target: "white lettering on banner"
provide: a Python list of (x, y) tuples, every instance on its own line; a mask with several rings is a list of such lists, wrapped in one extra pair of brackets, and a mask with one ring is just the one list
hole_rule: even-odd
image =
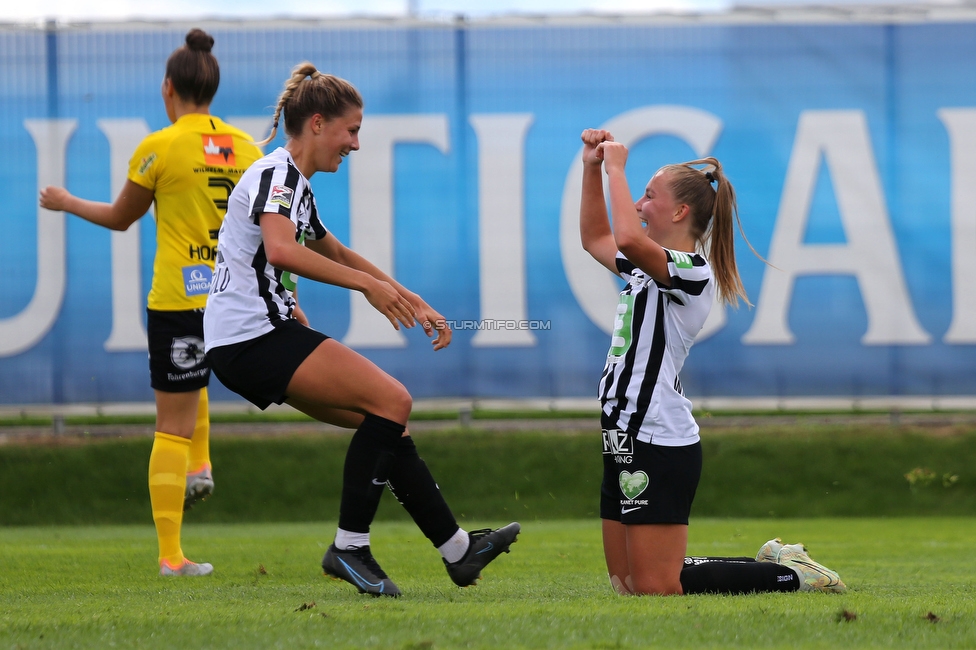
[[(407, 142), (435, 145), (444, 155), (449, 152), (448, 120), (445, 114), (429, 115), (371, 116), (364, 118), (359, 138), (362, 149), (346, 159), (350, 161), (350, 246), (390, 276), (395, 277), (393, 269), (393, 165), (395, 144)], [(403, 334), (393, 328), (387, 318), (372, 307), (360, 292), (352, 292), (349, 328), (342, 342), (351, 347), (390, 348), (406, 346), (406, 340)]]
[[(141, 282), (141, 252), (140, 225), (138, 221), (124, 231), (111, 231), (112, 329), (103, 347), (108, 351), (143, 351), (148, 349), (146, 330), (142, 322), (143, 306), (143, 292)], [(101, 119), (96, 122), (110, 144), (110, 185), (112, 198), (119, 196), (127, 179), (129, 159), (138, 145), (150, 132), (146, 121), (141, 118), (129, 119)]]
[[(560, 227), (560, 246), (564, 269), (573, 294), (589, 319), (609, 335), (613, 333), (613, 317), (618, 299), (619, 289), (613, 275), (594, 260), (582, 248), (579, 231), (579, 213), (582, 184), (582, 146), (572, 160), (565, 182), (561, 206)], [(641, 140), (656, 135), (671, 135), (686, 141), (699, 158), (709, 154), (722, 129), (722, 121), (714, 115), (696, 108), (681, 106), (647, 106), (626, 112), (613, 118), (600, 127), (611, 132), (617, 141), (631, 147)], [(701, 340), (717, 332), (726, 322), (725, 307), (716, 301), (697, 339)]]
[[(36, 215), (37, 229), (37, 281), (34, 293), (28, 305), (18, 314), (0, 320), (0, 357), (15, 355), (30, 349), (46, 335), (55, 322), (60, 311), (66, 286), (65, 225), (65, 213), (51, 211), (38, 207)], [(65, 164), (67, 143), (79, 123), (74, 119), (31, 119), (23, 121), (34, 142), (37, 155), (37, 181), (39, 189), (51, 185), (64, 187), (65, 181)]]
[[(527, 316), (525, 268), (524, 195), (524, 142), (534, 116), (530, 114), (494, 114), (490, 115), (472, 115), (469, 120), (476, 133), (478, 142), (479, 214), (479, 256), (480, 314), (482, 319), (525, 321)], [(474, 347), (511, 347), (536, 345), (536, 336), (527, 329), (480, 329), (471, 340)]]
[[(742, 339), (745, 344), (790, 344), (795, 340), (786, 320), (796, 276), (850, 274), (857, 277), (868, 317), (868, 329), (861, 341), (866, 344), (926, 344), (930, 338), (917, 322), (905, 282), (862, 111), (806, 111), (800, 117), (768, 256), (773, 266), (765, 270), (754, 322)], [(524, 214), (524, 145), (533, 117), (529, 114), (470, 116), (479, 144), (479, 235), (481, 307), (484, 319), (526, 321)], [(362, 135), (365, 147), (349, 159), (352, 246), (389, 273), (393, 267), (393, 154), (396, 142), (425, 142), (448, 154), (450, 141), (446, 115), (368, 117)], [(937, 112), (949, 135), (952, 177), (952, 237), (953, 317), (943, 341), (950, 344), (976, 344), (976, 292), (968, 291), (965, 280), (976, 272), (976, 185), (967, 182), (968, 171), (976, 165), (976, 108), (945, 108)], [(50, 331), (60, 312), (66, 284), (65, 215), (37, 208), (37, 284), (29, 304), (18, 314), (0, 320), (0, 358), (31, 349)], [(582, 250), (577, 230), (581, 177), (580, 150), (573, 160), (565, 180), (560, 217), (560, 249), (568, 282), (586, 317), (610, 334), (617, 292), (616, 280)], [(107, 351), (145, 350), (138, 236), (136, 231), (112, 234), (112, 331), (104, 345)], [(723, 127), (721, 119), (692, 107), (647, 106), (618, 115), (603, 125), (629, 146), (660, 133), (676, 136), (687, 142), (699, 157), (709, 154)], [(23, 121), (37, 148), (38, 187), (65, 184), (66, 150), (78, 120), (37, 119)], [(847, 243), (820, 245), (802, 243), (822, 158), (831, 174)], [(354, 292), (346, 344), (365, 347), (403, 347), (406, 339)], [(128, 157), (148, 128), (142, 119), (103, 119), (97, 123), (110, 144), (111, 190), (116, 196), (125, 181)], [(474, 345), (509, 346), (528, 345), (506, 337), (535, 337), (523, 328), (500, 331), (479, 328)], [(227, 120), (257, 134), (268, 128), (267, 117), (240, 117)], [(725, 310), (714, 308), (699, 338), (715, 332), (725, 323)], [(504, 249), (496, 238), (503, 232), (520, 234), (519, 242), (509, 236)], [(517, 263), (511, 263), (513, 241), (517, 244)]]
[[(800, 115), (796, 138), (788, 167), (779, 209), (767, 258), (771, 266), (765, 270), (754, 321), (741, 340), (747, 344), (792, 344), (795, 338), (786, 322), (795, 279), (804, 275), (852, 275), (857, 278), (868, 317), (868, 329), (861, 341), (864, 345), (927, 344), (931, 339), (918, 323), (908, 295), (863, 112), (859, 111), (805, 111)], [(822, 156), (831, 174), (841, 219), (847, 240), (847, 244), (804, 244), (803, 240)]]
[(937, 114), (948, 132), (950, 141), (951, 177), (952, 304), (953, 308), (952, 319), (948, 330), (943, 339), (947, 344), (976, 344), (976, 293), (969, 281), (976, 276), (976, 185), (971, 178), (976, 160), (976, 109), (968, 108), (950, 109), (940, 109)]

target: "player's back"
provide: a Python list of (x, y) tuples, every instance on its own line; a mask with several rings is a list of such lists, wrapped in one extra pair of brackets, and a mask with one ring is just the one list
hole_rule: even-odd
[(204, 308), (212, 273), (219, 227), (226, 211), (228, 198), (247, 167), (263, 155), (248, 134), (211, 115), (194, 113), (182, 116), (172, 125), (150, 135), (140, 144), (130, 164), (129, 179), (154, 191), (157, 246), (152, 287), (149, 297), (149, 308), (164, 311)]

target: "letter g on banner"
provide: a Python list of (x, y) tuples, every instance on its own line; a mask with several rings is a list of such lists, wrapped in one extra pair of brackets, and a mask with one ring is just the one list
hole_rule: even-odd
[[(579, 213), (582, 183), (581, 146), (573, 158), (566, 178), (561, 206), (560, 227), (560, 246), (564, 269), (572, 292), (580, 306), (591, 321), (609, 335), (613, 329), (613, 321), (619, 290), (612, 273), (603, 268), (582, 249), (579, 233)], [(712, 114), (693, 107), (661, 105), (637, 108), (614, 117), (598, 128), (610, 131), (616, 140), (629, 147), (646, 138), (656, 135), (668, 135), (677, 137), (687, 142), (699, 158), (709, 154), (722, 129), (722, 121)], [(714, 306), (699, 336), (699, 340), (717, 331), (725, 322), (725, 310)], [(648, 170), (648, 179), (654, 170)]]

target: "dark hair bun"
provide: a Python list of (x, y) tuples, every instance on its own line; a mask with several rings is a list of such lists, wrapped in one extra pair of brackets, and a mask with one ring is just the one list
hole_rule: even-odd
[(194, 51), (199, 51), (209, 53), (213, 47), (214, 39), (206, 32), (198, 28), (193, 28), (186, 36), (185, 40), (187, 48)]

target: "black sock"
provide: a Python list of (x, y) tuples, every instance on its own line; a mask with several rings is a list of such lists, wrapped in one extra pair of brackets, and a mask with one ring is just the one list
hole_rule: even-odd
[(388, 476), (390, 489), (421, 530), (436, 548), (446, 543), (457, 531), (459, 527), (449, 507), (443, 497), (425, 462), (420, 457), (410, 436), (401, 437), (395, 453), (395, 459)]
[(707, 563), (718, 562), (734, 562), (738, 563), (757, 562), (753, 557), (723, 557), (701, 556), (687, 556), (684, 560), (684, 566), (696, 566)]
[(799, 576), (792, 569), (775, 563), (757, 562), (749, 558), (721, 558), (699, 558), (707, 561), (696, 564), (688, 564), (689, 557), (679, 576), (684, 594), (710, 593), (733, 594), (780, 591), (797, 591), (800, 586)]
[(399, 440), (405, 430), (405, 426), (382, 417), (368, 413), (352, 438), (345, 459), (343, 474), (343, 482), (338, 527), (349, 532), (368, 533), (385, 486)]

